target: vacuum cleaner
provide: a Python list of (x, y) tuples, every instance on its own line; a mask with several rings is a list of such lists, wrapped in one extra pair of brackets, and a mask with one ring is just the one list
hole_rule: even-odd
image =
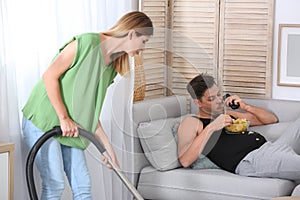
[[(54, 136), (58, 136), (62, 135), (62, 131), (60, 127), (61, 126), (57, 126), (52, 129), (41, 136), (36, 142), (31, 149), (28, 155), (26, 163), (26, 178), (29, 195), (31, 200), (38, 200), (34, 179), (33, 168), (34, 160), (37, 154), (37, 153), (43, 144), (50, 138)], [(113, 163), (106, 154), (105, 150), (103, 147), (94, 136), (94, 135), (82, 129), (78, 128), (79, 134), (80, 135), (91, 141), (96, 147), (100, 153), (108, 158), (108, 162), (112, 167), (114, 171), (126, 186), (133, 195), (134, 196), (136, 200), (144, 200), (143, 198), (132, 184), (127, 178), (124, 174), (119, 167), (115, 166)]]

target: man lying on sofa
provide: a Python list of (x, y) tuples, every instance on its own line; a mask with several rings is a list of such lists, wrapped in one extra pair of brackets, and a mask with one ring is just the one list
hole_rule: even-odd
[[(247, 176), (280, 178), (291, 180), (300, 180), (300, 119), (295, 121), (282, 136), (272, 143), (266, 140), (263, 136), (258, 133), (250, 131), (245, 131), (244, 133), (232, 134), (226, 131), (224, 127), (231, 125), (234, 119), (246, 119), (250, 121), (250, 126), (263, 125), (277, 123), (278, 119), (275, 115), (262, 108), (249, 105), (236, 95), (230, 96), (223, 102), (222, 95), (212, 76), (205, 74), (200, 74), (191, 80), (187, 86), (187, 89), (199, 110), (198, 114), (194, 116), (189, 116), (182, 121), (178, 129), (178, 150), (179, 160), (183, 167), (188, 167), (196, 161), (200, 154), (204, 154), (212, 161), (222, 169), (237, 174)], [(229, 109), (223, 110), (234, 102), (239, 105), (239, 111)]]

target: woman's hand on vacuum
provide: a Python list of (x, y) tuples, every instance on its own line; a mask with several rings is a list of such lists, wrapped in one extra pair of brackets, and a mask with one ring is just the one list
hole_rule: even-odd
[(62, 136), (71, 137), (78, 137), (79, 135), (78, 127), (77, 125), (72, 119), (68, 118), (65, 118), (60, 120), (60, 124), (62, 132)]
[(106, 150), (106, 155), (103, 155), (102, 158), (103, 162), (106, 164), (107, 168), (112, 169), (112, 167), (110, 163), (109, 164), (109, 159), (110, 159), (114, 166), (118, 168), (119, 168), (119, 164), (116, 156), (114, 152), (112, 153), (107, 153), (107, 152)]
[(114, 152), (112, 156), (110, 156), (112, 161), (115, 166), (119, 168), (119, 166), (120, 168), (119, 163), (115, 154)]
[(109, 163), (109, 160), (106, 156), (102, 156), (102, 160), (106, 166), (107, 168), (112, 169), (112, 167)]
[(109, 164), (109, 160), (108, 159), (116, 166), (114, 167), (119, 167), (119, 164), (116, 155), (112, 146), (109, 139), (105, 133), (103, 129), (100, 121), (98, 121), (97, 127), (95, 132), (95, 136), (98, 141), (99, 141), (106, 151), (105, 151), (103, 156), (102, 154), (102, 159), (104, 163), (105, 163), (107, 167), (111, 169), (113, 167)]

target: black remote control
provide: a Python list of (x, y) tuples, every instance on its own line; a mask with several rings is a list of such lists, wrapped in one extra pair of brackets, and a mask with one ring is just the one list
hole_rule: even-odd
[[(240, 103), (235, 103), (233, 99), (231, 103), (229, 103), (229, 106), (233, 109), (238, 109), (240, 105), (238, 104)], [(229, 97), (230, 95), (231, 97), (231, 95), (227, 93), (227, 95), (226, 93), (223, 97), (224, 102), (225, 100), (225, 99)]]

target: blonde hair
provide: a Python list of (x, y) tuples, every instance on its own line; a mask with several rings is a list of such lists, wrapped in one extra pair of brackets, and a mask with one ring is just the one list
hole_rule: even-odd
[[(143, 35), (149, 35), (147, 36), (153, 35), (153, 25), (151, 20), (147, 15), (142, 12), (137, 11), (133, 11), (126, 14), (117, 21), (117, 23), (108, 30), (102, 33), (105, 35), (119, 38), (127, 36), (128, 32), (133, 29), (135, 30), (138, 36)], [(122, 75), (126, 74), (130, 69), (129, 62), (129, 58), (128, 54), (123, 54), (123, 55), (117, 58), (114, 62), (114, 67), (117, 72)]]

